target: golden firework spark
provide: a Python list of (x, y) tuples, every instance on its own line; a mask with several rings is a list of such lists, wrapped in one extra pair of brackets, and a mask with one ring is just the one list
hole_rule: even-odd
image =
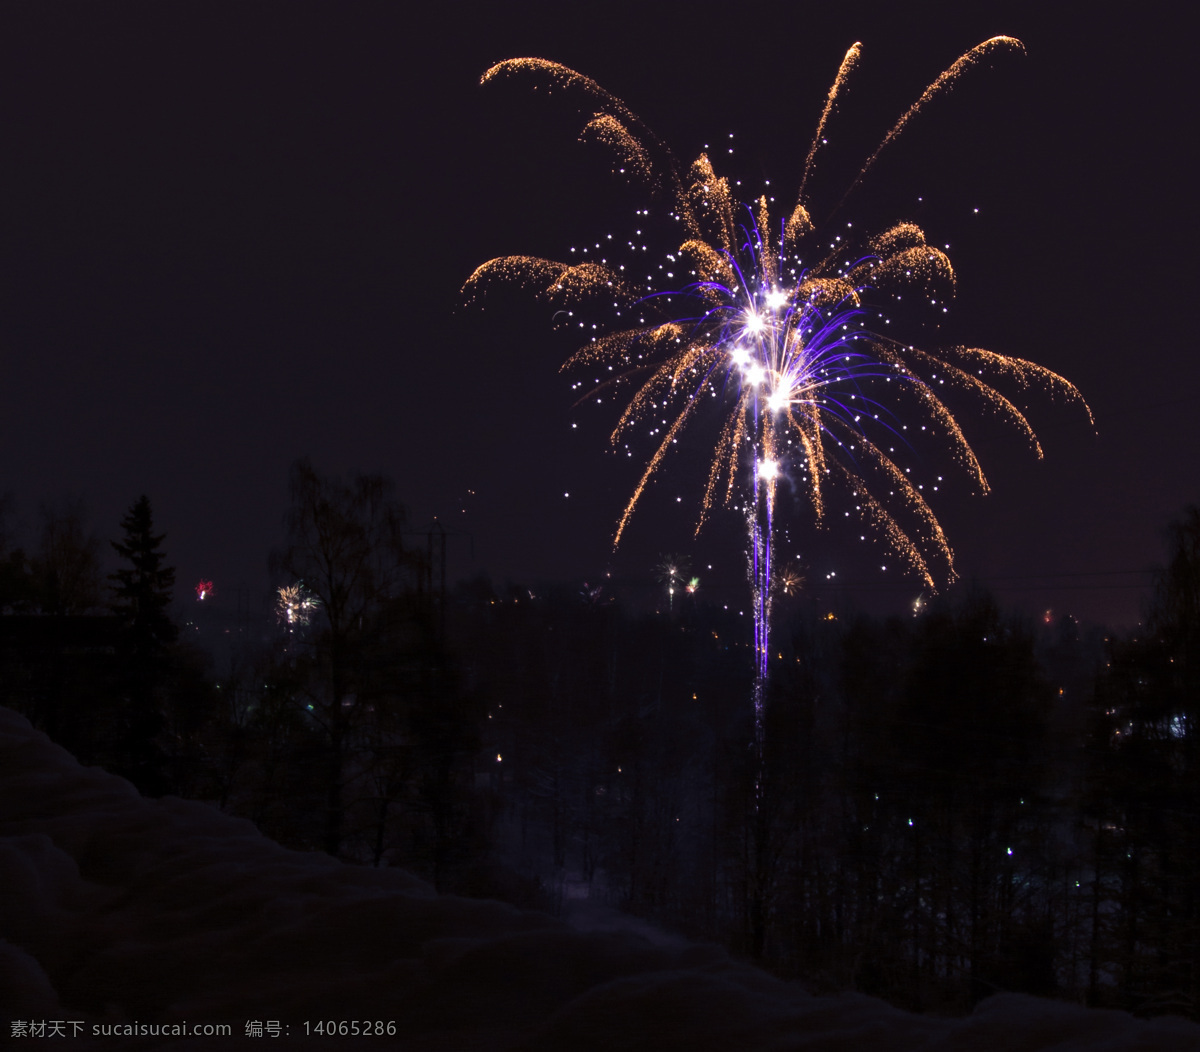
[(276, 615), (278, 620), (289, 626), (299, 626), (308, 625), (313, 615), (320, 605), (319, 599), (309, 593), (302, 581), (277, 588)]
[[(571, 355), (563, 368), (588, 370), (587, 399), (610, 390), (625, 400), (611, 443), (632, 455), (634, 445), (650, 441), (653, 448), (617, 524), (613, 545), (619, 543), (642, 496), (690, 424), (716, 418), (716, 439), (696, 526), (698, 532), (718, 499), (747, 513), (764, 653), (771, 589), (771, 521), (778, 486), (786, 478), (803, 491), (818, 522), (826, 515), (826, 488), (842, 485), (857, 515), (932, 590), (935, 563), (946, 580), (954, 577), (952, 550), (925, 494), (937, 484), (916, 481), (899, 461), (916, 433), (942, 441), (982, 493), (989, 487), (981, 465), (942, 392), (948, 389), (972, 396), (1023, 434), (1039, 457), (1042, 450), (1023, 410), (993, 385), (1006, 379), (1022, 389), (1037, 386), (1087, 407), (1077, 389), (1057, 373), (1023, 359), (969, 347), (922, 349), (884, 335), (888, 321), (871, 306), (891, 296), (943, 309), (954, 294), (955, 274), (947, 255), (913, 222), (898, 222), (865, 241), (848, 224), (835, 234), (815, 224), (807, 188), (842, 90), (862, 55), (857, 42), (845, 55), (824, 104), (791, 211), (776, 216), (768, 194), (741, 206), (729, 179), (718, 174), (706, 152), (685, 169), (628, 106), (592, 80), (557, 63), (531, 58), (504, 61), (485, 72), (482, 83), (509, 78), (530, 80), (533, 88), (573, 93), (585, 118), (580, 138), (609, 150), (615, 171), (641, 179), (662, 202), (680, 232), (677, 249), (646, 277), (644, 237), (627, 245), (638, 261), (626, 266), (606, 247), (570, 263), (525, 256), (500, 257), (478, 267), (462, 289), (467, 302), (479, 301), (495, 283), (522, 285), (567, 315), (586, 301), (611, 305), (619, 320)], [(853, 190), (920, 111), (987, 55), (1024, 50), (1014, 37), (993, 37), (964, 54), (929, 85), (882, 139), (846, 192)]]

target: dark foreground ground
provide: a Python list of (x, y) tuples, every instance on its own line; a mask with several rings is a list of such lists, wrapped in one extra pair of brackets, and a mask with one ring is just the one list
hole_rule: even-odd
[[(43, 1047), (48, 1040), (73, 1048), (369, 1047), (373, 1044), (415, 1050), (689, 1050), (953, 1050), (1157, 1052), (1200, 1048), (1200, 1026), (1174, 1019), (1145, 1020), (1022, 996), (1000, 995), (983, 1002), (969, 1018), (950, 1020), (911, 1015), (860, 994), (818, 998), (731, 959), (721, 949), (623, 932), (584, 931), (548, 916), (496, 903), (436, 895), (430, 886), (403, 871), (354, 868), (321, 855), (291, 852), (262, 837), (252, 825), (193, 801), (143, 799), (124, 781), (95, 768), (85, 768), (11, 710), (0, 709), (0, 1025), (14, 1047)], [(377, 1036), (316, 1036), (321, 1022), (381, 1025)], [(226, 1023), (229, 1036), (151, 1035), (147, 1030)], [(69, 1039), (18, 1035), (52, 1033), (56, 1020)]]

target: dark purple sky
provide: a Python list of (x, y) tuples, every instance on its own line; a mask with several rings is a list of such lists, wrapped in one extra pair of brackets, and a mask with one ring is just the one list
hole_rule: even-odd
[[(569, 382), (555, 371), (570, 346), (551, 331), (549, 311), (523, 301), (479, 317), (458, 309), (458, 287), (480, 261), (509, 252), (560, 256), (633, 206), (574, 141), (577, 123), (520, 90), (477, 87), (490, 63), (523, 54), (552, 58), (588, 74), (629, 103), (684, 160), (736, 132), (735, 176), (793, 188), (826, 92), (845, 48), (861, 39), (864, 63), (842, 107), (827, 175), (850, 174), (919, 91), (964, 50), (998, 32), (1021, 37), (1029, 56), (980, 68), (910, 128), (847, 207), (866, 224), (913, 218), (950, 251), (960, 279), (953, 338), (1041, 362), (1075, 381), (1096, 411), (1098, 437), (1075, 408), (1033, 400), (1030, 414), (1047, 454), (1036, 463), (1020, 439), (965, 420), (995, 489), (983, 499), (954, 484), (936, 505), (965, 574), (980, 577), (1010, 603), (1130, 623), (1136, 616), (1165, 523), (1200, 495), (1200, 367), (1188, 301), (1193, 292), (1195, 87), (1184, 35), (1147, 4), (1074, 20), (1053, 4), (793, 5), (652, 4), (595, 6), (503, 4), (471, 17), (462, 6), (382, 3), (175, 3), (8, 3), (0, 14), (0, 223), (0, 490), (13, 492), (31, 531), (40, 499), (82, 495), (103, 537), (141, 491), (150, 495), (183, 591), (202, 576), (229, 592), (265, 589), (267, 550), (281, 538), (288, 464), (306, 454), (323, 470), (380, 470), (394, 477), (419, 529), (435, 514), (465, 534), (451, 541), (452, 573), (484, 568), (500, 579), (646, 578), (659, 552), (688, 551), (734, 589), (742, 561), (735, 520), (695, 545), (671, 476), (655, 490), (614, 560), (607, 541), (637, 472), (604, 453), (612, 409), (572, 413)], [(828, 533), (803, 533), (802, 553), (815, 582), (833, 567), (855, 592), (911, 599), (919, 587), (879, 574), (874, 557)]]

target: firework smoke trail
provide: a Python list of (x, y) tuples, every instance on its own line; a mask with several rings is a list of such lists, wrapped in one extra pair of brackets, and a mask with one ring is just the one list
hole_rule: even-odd
[[(772, 218), (768, 196), (738, 207), (733, 186), (703, 153), (686, 169), (628, 107), (589, 78), (543, 59), (512, 59), (488, 69), (482, 83), (514, 78), (576, 99), (585, 122), (579, 138), (608, 150), (615, 175), (641, 182), (682, 230), (678, 248), (643, 282), (646, 255), (628, 268), (616, 262), (605, 239), (567, 263), (524, 255), (496, 258), (478, 267), (462, 288), (466, 302), (482, 304), (494, 285), (524, 285), (569, 320), (586, 301), (611, 306), (619, 320), (569, 358), (563, 369), (590, 369), (595, 381), (585, 400), (607, 391), (626, 399), (610, 441), (630, 457), (637, 437), (657, 442), (617, 524), (613, 547), (619, 543), (637, 504), (690, 424), (720, 415), (696, 532), (718, 503), (738, 507), (746, 518), (755, 628), (755, 721), (760, 760), (770, 656), (776, 487), (785, 480), (803, 492), (818, 523), (825, 517), (828, 491), (837, 486), (849, 496), (862, 525), (932, 592), (939, 578), (954, 579), (953, 552), (925, 496), (942, 478), (916, 481), (897, 459), (908, 447), (906, 419), (916, 418), (922, 432), (939, 440), (981, 493), (989, 489), (981, 466), (941, 391), (970, 396), (1025, 435), (1037, 457), (1042, 451), (1022, 410), (992, 385), (994, 378), (1043, 389), (1088, 407), (1072, 384), (1043, 366), (990, 351), (961, 347), (927, 351), (884, 335), (890, 321), (868, 305), (890, 296), (916, 299), (944, 312), (956, 280), (949, 260), (914, 223), (901, 222), (865, 240), (847, 224), (838, 234), (818, 229), (807, 194), (808, 183), (843, 88), (861, 58), (861, 45), (847, 51), (824, 104), (791, 214)], [(854, 191), (885, 149), (920, 111), (987, 55), (1024, 51), (1018, 40), (997, 36), (968, 51), (931, 83), (881, 141), (846, 192)], [(629, 240), (631, 253), (648, 248)]]

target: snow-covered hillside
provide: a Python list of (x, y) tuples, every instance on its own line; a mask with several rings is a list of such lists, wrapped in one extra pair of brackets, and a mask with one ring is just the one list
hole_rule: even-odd
[[(437, 895), (427, 884), (401, 871), (360, 868), (280, 848), (247, 824), (192, 801), (144, 801), (125, 781), (96, 769), (86, 769), (10, 710), (0, 709), (0, 1034), (13, 1047), (43, 1047), (53, 1031), (79, 1034), (64, 1045), (73, 1048), (387, 1047), (423, 1050), (689, 1050), (956, 1050), (984, 1052), (1200, 1049), (1200, 1026), (1177, 1020), (1139, 1021), (1120, 1013), (1092, 1011), (1023, 996), (1003, 995), (987, 1000), (966, 1020), (941, 1020), (910, 1015), (863, 996), (814, 997), (708, 947), (618, 933), (583, 932), (547, 916), (493, 903)], [(378, 1023), (381, 1036), (315, 1036), (317, 1022)], [(150, 1036), (149, 1029), (225, 1023), (231, 1036)], [(92, 1037), (137, 1026), (145, 1036)]]

